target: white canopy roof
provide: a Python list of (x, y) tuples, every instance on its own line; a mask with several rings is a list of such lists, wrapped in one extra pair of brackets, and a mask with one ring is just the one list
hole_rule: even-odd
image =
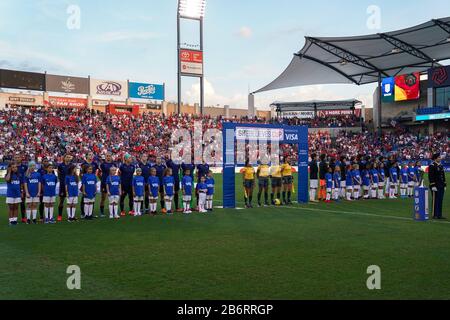
[(439, 61), (450, 59), (450, 17), (439, 19), (435, 19), (420, 25), (406, 29), (392, 32), (369, 35), (365, 36), (320, 38), (306, 37), (305, 45), (301, 51), (295, 54), (291, 62), (285, 71), (271, 83), (254, 93), (284, 88), (307, 85), (328, 84), (355, 84), (359, 85), (377, 82), (380, 76), (385, 77), (414, 72), (423, 72), (434, 66), (439, 66)]

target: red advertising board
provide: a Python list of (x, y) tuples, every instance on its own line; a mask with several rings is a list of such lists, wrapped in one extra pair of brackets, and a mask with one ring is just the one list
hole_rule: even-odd
[(203, 76), (203, 52), (194, 50), (181, 49), (180, 52), (181, 71), (183, 74)]
[(88, 103), (87, 99), (77, 98), (57, 97), (49, 97), (48, 105), (52, 107), (65, 108), (87, 108)]
[(361, 117), (362, 111), (361, 113), (361, 109), (357, 109), (353, 110), (345, 109), (347, 110), (322, 110), (318, 111), (318, 117), (322, 117), (326, 118), (327, 117), (340, 116), (353, 115), (353, 114), (357, 117)]

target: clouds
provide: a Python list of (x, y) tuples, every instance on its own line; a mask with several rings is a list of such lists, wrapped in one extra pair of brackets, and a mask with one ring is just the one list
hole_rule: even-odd
[(154, 39), (160, 37), (160, 35), (154, 32), (130, 31), (123, 30), (121, 31), (116, 31), (106, 32), (95, 37), (97, 41), (109, 43), (112, 42), (136, 40), (149, 40)]
[(236, 33), (236, 35), (242, 38), (247, 39), (252, 37), (253, 35), (253, 30), (251, 28), (246, 26), (242, 26)]

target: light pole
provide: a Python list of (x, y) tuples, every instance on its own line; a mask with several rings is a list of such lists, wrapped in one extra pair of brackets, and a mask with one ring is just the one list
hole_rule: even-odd
[[(181, 88), (182, 76), (195, 77), (200, 78), (200, 113), (203, 114), (204, 104), (204, 77), (203, 66), (204, 68), (203, 55), (204, 46), (203, 39), (203, 21), (205, 13), (206, 0), (178, 0), (177, 27), (177, 40), (178, 62), (178, 77), (177, 81), (178, 85), (178, 114), (181, 114), (181, 96), (182, 92)], [(188, 19), (200, 22), (199, 23), (200, 50), (193, 50), (183, 49), (181, 46), (181, 19)]]

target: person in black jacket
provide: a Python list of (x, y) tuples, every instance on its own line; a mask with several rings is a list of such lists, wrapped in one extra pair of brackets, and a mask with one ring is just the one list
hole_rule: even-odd
[(318, 186), (319, 181), (318, 180), (318, 173), (319, 169), (317, 163), (317, 155), (312, 153), (311, 158), (311, 162), (309, 163), (310, 171), (310, 201), (313, 202), (317, 202), (316, 197)]
[(319, 171), (319, 180), (320, 178), (319, 184), (320, 182), (319, 189), (319, 194), (318, 196), (319, 200), (325, 200), (326, 198), (326, 185), (325, 176), (328, 172), (328, 164), (326, 161), (326, 156), (327, 155), (323, 154), (320, 156)]
[(429, 186), (431, 190), (432, 194), (433, 208), (433, 219), (447, 219), (442, 216), (442, 210), (443, 204), (444, 194), (446, 190), (446, 183), (445, 172), (444, 168), (441, 163), (441, 158), (440, 154), (435, 154), (432, 158), (433, 162), (429, 168)]

